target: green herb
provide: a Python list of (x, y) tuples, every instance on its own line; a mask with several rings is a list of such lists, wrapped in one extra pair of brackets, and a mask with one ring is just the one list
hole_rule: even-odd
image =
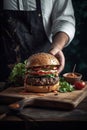
[(17, 83), (18, 81), (19, 80), (23, 80), (24, 78), (24, 77), (26, 70), (25, 66), (26, 62), (26, 61), (25, 59), (24, 63), (20, 63), (16, 64), (15, 65), (12, 70), (8, 79), (9, 81), (10, 82), (16, 84), (19, 84)]
[(48, 74), (46, 75), (45, 76), (45, 77), (49, 77), (54, 78), (56, 76), (53, 74)]
[(66, 92), (70, 92), (74, 91), (74, 89), (73, 85), (72, 85), (66, 81), (62, 78), (60, 78), (59, 85), (60, 85), (59, 92), (65, 93)]

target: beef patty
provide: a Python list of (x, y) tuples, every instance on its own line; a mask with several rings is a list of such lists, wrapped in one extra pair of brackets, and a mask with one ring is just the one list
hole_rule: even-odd
[(43, 76), (41, 77), (27, 77), (26, 82), (26, 83), (30, 85), (40, 86), (43, 85), (41, 86), (49, 85), (53, 85), (57, 83), (59, 79), (58, 75), (57, 77), (47, 77)]

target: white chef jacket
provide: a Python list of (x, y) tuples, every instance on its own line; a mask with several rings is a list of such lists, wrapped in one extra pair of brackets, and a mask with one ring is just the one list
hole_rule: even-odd
[[(75, 20), (74, 11), (73, 7), (72, 2), (71, 0), (41, 0), (41, 5), (43, 21), (44, 28), (47, 35), (51, 43), (52, 41), (52, 35), (53, 37), (56, 33), (62, 31), (60, 32), (65, 32), (69, 37), (69, 43), (68, 41), (67, 45), (71, 42), (74, 37), (75, 33)], [(23, 10), (25, 11), (36, 10), (36, 1), (34, 0), (4, 0), (4, 9), (9, 10), (18, 10), (23, 11)], [(17, 3), (18, 1), (18, 5)], [(40, 15), (39, 13), (38, 15)]]

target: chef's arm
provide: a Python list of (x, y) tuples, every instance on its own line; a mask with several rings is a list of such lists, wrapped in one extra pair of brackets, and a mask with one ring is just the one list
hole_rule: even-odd
[(56, 34), (53, 38), (53, 40), (51, 48), (56, 50), (61, 49), (59, 50), (63, 50), (63, 49), (67, 44), (69, 40), (69, 36), (64, 32), (60, 32), (56, 33)]
[(61, 73), (61, 72), (64, 68), (65, 64), (65, 59), (64, 55), (62, 51), (63, 49), (67, 44), (69, 40), (69, 37), (66, 33), (62, 32), (58, 32), (58, 34), (57, 32), (55, 36), (54, 36), (52, 45), (50, 49), (49, 53), (51, 53), (51, 54), (56, 56), (60, 62), (60, 67), (58, 68), (58, 72)]

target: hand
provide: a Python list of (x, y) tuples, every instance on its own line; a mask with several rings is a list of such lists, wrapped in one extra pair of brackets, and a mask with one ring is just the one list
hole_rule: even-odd
[(57, 57), (60, 63), (60, 67), (58, 69), (58, 73), (61, 73), (63, 71), (65, 64), (65, 58), (63, 53), (60, 49), (56, 48), (58, 49), (54, 48), (50, 50), (49, 53)]

